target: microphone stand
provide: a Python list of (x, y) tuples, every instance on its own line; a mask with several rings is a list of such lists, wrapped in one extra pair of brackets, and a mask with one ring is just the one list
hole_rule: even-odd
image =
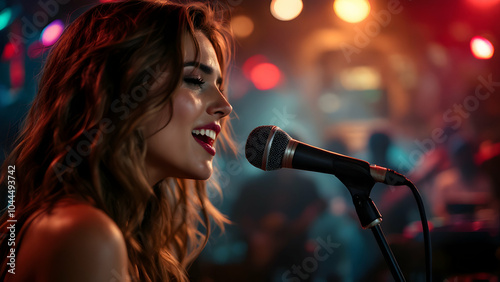
[(374, 185), (374, 181), (370, 178), (361, 177), (356, 180), (339, 178), (349, 190), (351, 194), (356, 211), (363, 229), (371, 229), (376, 240), (395, 281), (402, 282), (406, 281), (400, 268), (387, 242), (381, 227), (382, 217), (374, 203), (370, 198), (369, 195)]

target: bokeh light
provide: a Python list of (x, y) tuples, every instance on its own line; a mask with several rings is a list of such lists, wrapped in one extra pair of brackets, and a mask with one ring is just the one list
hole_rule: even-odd
[(244, 15), (240, 15), (232, 18), (231, 23), (231, 27), (235, 36), (242, 38), (248, 37), (253, 31), (254, 29), (254, 24), (252, 20), (248, 17)]
[(340, 81), (345, 90), (370, 90), (379, 89), (381, 85), (381, 77), (380, 72), (376, 69), (372, 67), (364, 66), (358, 66), (360, 67), (346, 68), (340, 72)]
[(62, 33), (64, 29), (64, 25), (62, 21), (60, 20), (55, 20), (44, 28), (41, 34), (40, 39), (44, 46), (50, 46), (52, 45), (58, 40)]
[(333, 113), (340, 109), (341, 104), (340, 100), (338, 96), (332, 93), (328, 93), (321, 95), (318, 99), (318, 106), (323, 112), (328, 113)]
[(10, 42), (5, 45), (5, 46), (1, 56), (1, 60), (4, 61), (10, 60), (14, 55), (16, 52), (16, 46), (11, 42)]
[(476, 58), (481, 59), (489, 59), (493, 56), (494, 50), (493, 44), (488, 40), (486, 38), (479, 36), (477, 36), (472, 38), (470, 42), (470, 46), (472, 53)]
[(368, 1), (364, 0), (335, 0), (333, 4), (333, 8), (337, 16), (341, 19), (347, 22), (351, 23), (355, 23), (360, 22), (366, 18), (370, 14), (371, 7)]
[(278, 67), (273, 64), (269, 63), (261, 63), (252, 68), (250, 75), (250, 79), (257, 89), (262, 90), (268, 90), (273, 88), (277, 86), (281, 79), (281, 73)]
[(244, 75), (247, 79), (251, 80), (251, 72), (255, 66), (256, 66), (259, 64), (268, 62), (267, 58), (264, 55), (258, 54), (259, 55), (255, 55), (247, 59), (244, 63), (242, 67), (242, 70)]
[(449, 61), (447, 50), (441, 45), (437, 43), (431, 43), (427, 48), (428, 55), (431, 62), (435, 65), (440, 67), (444, 67), (448, 65)]
[(10, 63), (9, 69), (10, 77), (11, 88), (15, 89), (20, 88), (23, 86), (25, 78), (25, 74), (24, 61), (22, 60), (12, 60)]
[(297, 17), (301, 12), (303, 8), (303, 4), (301, 0), (273, 0), (271, 3), (270, 9), (273, 16), (277, 19), (283, 21), (288, 21), (293, 19)]
[(9, 23), (11, 19), (12, 15), (12, 12), (10, 8), (6, 8), (0, 12), (0, 30), (4, 29)]
[(464, 21), (456, 21), (449, 25), (449, 32), (452, 37), (459, 42), (465, 42), (469, 41), (473, 34), (473, 32), (470, 23), (468, 23)]
[(477, 7), (475, 8), (486, 9), (491, 8), (496, 5), (500, 3), (500, 0), (468, 0), (467, 2), (472, 6)]

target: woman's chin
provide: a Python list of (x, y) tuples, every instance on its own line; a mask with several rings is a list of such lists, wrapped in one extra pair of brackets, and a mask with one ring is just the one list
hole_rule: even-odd
[(206, 173), (198, 175), (197, 176), (192, 178), (192, 179), (197, 180), (207, 180), (211, 177), (212, 173), (212, 171), (208, 172), (210, 173)]
[(208, 166), (210, 167), (206, 167), (196, 170), (197, 171), (192, 171), (189, 173), (187, 173), (186, 177), (182, 177), (185, 178), (196, 180), (207, 180), (212, 176), (213, 170), (212, 166)]

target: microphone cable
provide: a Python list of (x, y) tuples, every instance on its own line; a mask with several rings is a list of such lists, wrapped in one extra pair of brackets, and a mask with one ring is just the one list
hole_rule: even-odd
[(424, 239), (425, 256), (426, 276), (426, 281), (431, 282), (432, 280), (432, 251), (429, 228), (424, 206), (420, 193), (416, 187), (411, 181), (406, 178), (404, 185), (410, 188), (415, 199), (417, 204), (422, 225), (422, 231)]

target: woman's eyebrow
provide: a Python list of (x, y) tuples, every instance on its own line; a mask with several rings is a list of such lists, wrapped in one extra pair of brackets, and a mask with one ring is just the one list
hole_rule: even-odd
[(191, 66), (197, 67), (202, 71), (209, 75), (210, 75), (214, 73), (214, 69), (211, 67), (202, 63), (196, 62), (194, 61), (184, 62), (184, 67)]

